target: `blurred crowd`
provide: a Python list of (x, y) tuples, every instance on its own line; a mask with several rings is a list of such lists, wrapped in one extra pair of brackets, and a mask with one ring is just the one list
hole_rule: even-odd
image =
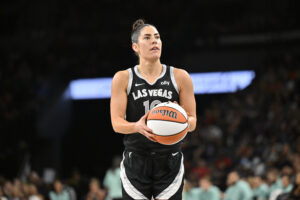
[[(198, 117), (198, 127), (196, 131), (188, 136), (184, 147), (186, 172), (187, 192), (186, 200), (192, 199), (188, 195), (191, 188), (203, 188), (202, 178), (208, 180), (224, 194), (226, 199), (234, 200), (239, 198), (232, 196), (230, 188), (237, 187), (240, 178), (252, 189), (247, 192), (257, 199), (269, 199), (275, 200), (278, 195), (282, 193), (290, 192), (299, 186), (300, 166), (300, 121), (299, 96), (300, 66), (298, 56), (291, 57), (289, 55), (267, 59), (266, 64), (266, 70), (262, 74), (258, 71), (257, 76), (253, 84), (245, 90), (237, 93), (213, 98), (212, 104), (203, 107), (203, 112)], [(300, 199), (298, 187), (297, 199)]]
[[(199, 37), (208, 41), (216, 36), (235, 34), (247, 34), (272, 31), (293, 30), (299, 28), (297, 18), (299, 14), (296, 1), (277, 1), (271, 5), (273, 10), (268, 9), (268, 1), (257, 1), (223, 3), (219, 1), (213, 6), (209, 6), (209, 1), (190, 1), (183, 4), (179, 0), (162, 2), (157, 0), (144, 2), (135, 0), (133, 4), (115, 0), (111, 10), (107, 9), (111, 1), (100, 1), (96, 3), (90, 0), (76, 1), (71, 4), (67, 1), (44, 1), (29, 3), (19, 0), (3, 2), (0, 7), (6, 11), (0, 13), (3, 19), (0, 40), (0, 133), (0, 200), (99, 200), (112, 198), (117, 199), (121, 188), (116, 188), (116, 196), (109, 196), (110, 182), (119, 187), (120, 183), (114, 183), (117, 171), (108, 169), (110, 181), (94, 177), (86, 177), (77, 172), (69, 178), (57, 178), (51, 183), (45, 183), (38, 173), (33, 171), (22, 179), (19, 171), (27, 154), (33, 157), (40, 152), (40, 135), (37, 125), (38, 118), (70, 80), (86, 77), (112, 76), (119, 66), (131, 66), (135, 59), (130, 47), (130, 25), (136, 18), (131, 15), (132, 10), (154, 23), (162, 34), (162, 38), (167, 34), (166, 51), (163, 55), (180, 66), (187, 63), (180, 63), (183, 50), (187, 55)], [(261, 70), (256, 68), (256, 78), (250, 87), (236, 93), (211, 96), (210, 103), (196, 102), (202, 111), (198, 113), (198, 129), (187, 136), (183, 145), (186, 173), (185, 181), (184, 200), (195, 200), (217, 199), (234, 200), (239, 198), (236, 194), (245, 195), (244, 199), (273, 200), (277, 198), (300, 199), (299, 173), (300, 169), (300, 155), (299, 70), (300, 66), (299, 54), (287, 53), (269, 57)], [(153, 9), (162, 14), (153, 16)], [(147, 7), (146, 11), (138, 8)], [(173, 12), (166, 12), (165, 7)]]
[(26, 176), (10, 179), (0, 176), (0, 200), (121, 200), (122, 194), (120, 175), (120, 167), (121, 157), (117, 155), (112, 158), (112, 165), (107, 169), (102, 181), (99, 177), (95, 176), (90, 177), (82, 174), (77, 170), (73, 171), (70, 177), (63, 178), (56, 175), (46, 178), (35, 171), (30, 171)]
[[(185, 155), (185, 166), (186, 172), (185, 177), (184, 200), (197, 200), (216, 199), (233, 200), (237, 199), (266, 200), (300, 199), (300, 131), (299, 92), (300, 68), (297, 54), (281, 54), (281, 56), (272, 56), (266, 60), (264, 69), (256, 71), (256, 77), (252, 85), (244, 90), (236, 93), (211, 96), (212, 102), (206, 105), (197, 104), (203, 109), (198, 115), (198, 127), (195, 132), (188, 134), (183, 145), (183, 151)], [(78, 173), (67, 179), (56, 179), (50, 184), (44, 183), (37, 173), (32, 172), (26, 179), (21, 180), (17, 177), (13, 179), (0, 178), (0, 194), (1, 200), (45, 200), (71, 200), (78, 199), (101, 200), (109, 197), (107, 182), (98, 178), (81, 176)], [(5, 120), (14, 119), (10, 109), (19, 105), (12, 101), (7, 107)], [(2, 97), (2, 104), (11, 102)], [(112, 181), (114, 186), (120, 186), (120, 182)], [(114, 169), (118, 168), (119, 161), (114, 164)], [(22, 101), (24, 105), (30, 102)], [(119, 180), (118, 176), (115, 180)]]

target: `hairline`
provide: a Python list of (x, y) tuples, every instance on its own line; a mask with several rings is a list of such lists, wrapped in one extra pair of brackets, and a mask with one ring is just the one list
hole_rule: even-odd
[[(131, 40), (132, 44), (134, 43), (138, 43), (138, 39), (141, 34), (142, 29), (143, 29), (148, 26), (151, 26), (156, 29), (157, 33), (153, 34), (155, 35), (159, 35), (159, 34), (156, 27), (154, 25), (150, 24), (143, 24), (143, 25), (138, 28), (138, 29), (133, 32), (131, 36)], [(139, 33), (139, 34), (137, 38), (136, 42), (132, 40), (132, 36), (137, 33), (138, 31)], [(149, 35), (151, 35), (150, 33)]]

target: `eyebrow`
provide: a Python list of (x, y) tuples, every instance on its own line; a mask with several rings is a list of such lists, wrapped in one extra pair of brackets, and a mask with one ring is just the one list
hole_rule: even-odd
[[(151, 36), (151, 34), (144, 34), (144, 36)], [(159, 33), (155, 33), (154, 36), (159, 35)]]

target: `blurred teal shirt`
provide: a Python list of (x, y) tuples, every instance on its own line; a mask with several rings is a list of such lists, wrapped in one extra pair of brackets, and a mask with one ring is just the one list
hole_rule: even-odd
[(199, 196), (201, 192), (201, 189), (197, 187), (193, 188), (188, 191), (183, 191), (183, 200), (199, 200)]
[(211, 186), (208, 190), (205, 190), (201, 189), (201, 192), (200, 192), (198, 200), (220, 200), (221, 198), (221, 194), (219, 188), (215, 186)]
[(226, 189), (225, 194), (224, 200), (252, 200), (253, 198), (253, 194), (251, 189), (249, 185), (246, 181), (240, 180), (233, 185)]
[(286, 187), (281, 186), (283, 187), (281, 187), (282, 191), (282, 193), (286, 193), (290, 192), (293, 188), (293, 186), (294, 185), (290, 184)]
[(277, 181), (270, 185), (269, 188), (269, 195), (274, 191), (278, 189), (281, 189), (282, 187), (281, 179), (279, 179), (281, 178), (277, 179)]
[(107, 170), (107, 171), (104, 177), (103, 184), (107, 189), (108, 187), (108, 195), (112, 198), (122, 198), (122, 188), (120, 176), (120, 168), (118, 168), (114, 170), (111, 169)]
[(253, 194), (253, 197), (257, 197), (257, 199), (262, 200), (266, 200), (268, 199), (269, 189), (267, 184), (264, 183), (262, 184), (258, 187), (252, 190)]
[(50, 200), (70, 200), (69, 194), (65, 191), (64, 190), (59, 194), (55, 193), (54, 191), (50, 191), (49, 194)]

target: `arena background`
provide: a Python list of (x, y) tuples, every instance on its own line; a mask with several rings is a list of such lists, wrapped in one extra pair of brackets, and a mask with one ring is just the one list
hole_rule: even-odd
[[(294, 141), (298, 138), (299, 130), (299, 86), (299, 49), (300, 45), (299, 1), (261, 0), (244, 1), (236, 0), (194, 0), (188, 1), (172, 0), (160, 1), (156, 0), (138, 1), (105, 0), (101, 1), (85, 0), (68, 1), (64, 0), (47, 0), (43, 1), (31, 0), (5, 0), (0, 2), (0, 21), (1, 25), (0, 52), (0, 176), (10, 179), (24, 175), (28, 167), (42, 175), (47, 168), (53, 169), (59, 177), (68, 178), (75, 169), (87, 177), (95, 176), (102, 179), (105, 172), (111, 164), (112, 156), (121, 155), (123, 149), (122, 136), (113, 132), (111, 125), (109, 111), (109, 99), (79, 100), (66, 100), (63, 95), (71, 80), (82, 78), (112, 77), (115, 72), (135, 65), (138, 61), (131, 48), (130, 38), (131, 24), (140, 17), (157, 26), (163, 40), (162, 63), (186, 69), (189, 73), (200, 72), (223, 71), (250, 69), (256, 71), (256, 77), (252, 84), (240, 94), (222, 94), (196, 95), (199, 126), (194, 134), (199, 134), (207, 121), (209, 113), (218, 103), (230, 107), (232, 99), (256, 90), (260, 91), (257, 82), (270, 74), (293, 73), (292, 78), (282, 77), (278, 79), (282, 85), (292, 81), (291, 99), (282, 102), (285, 107), (292, 103), (296, 104), (296, 114), (284, 121), (288, 125), (290, 120), (296, 120), (292, 130), (283, 140), (275, 140), (280, 143)], [(237, 137), (239, 142), (255, 133), (249, 131)], [(275, 95), (268, 100), (270, 104), (276, 101)], [(269, 108), (266, 106), (257, 112), (265, 112)], [(268, 132), (268, 136), (262, 139), (272, 138), (272, 132)], [(188, 160), (191, 151), (186, 148)], [(191, 141), (191, 133), (187, 138), (187, 142)], [(198, 149), (192, 144), (190, 149)], [(290, 147), (295, 147), (294, 142)]]

